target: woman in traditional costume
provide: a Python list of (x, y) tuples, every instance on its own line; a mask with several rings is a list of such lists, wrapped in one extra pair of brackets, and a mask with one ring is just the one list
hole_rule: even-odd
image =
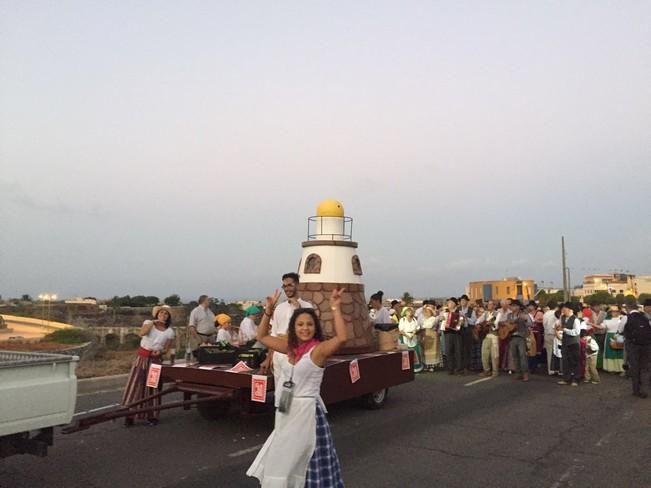
[(399, 323), (399, 330), (402, 343), (406, 345), (410, 351), (414, 351), (415, 358), (413, 368), (415, 373), (423, 372), (422, 350), (420, 342), (420, 334), (421, 328), (414, 314), (414, 310), (410, 307), (405, 307), (402, 311), (402, 317)]
[(341, 470), (328, 423), (325, 416), (326, 409), (319, 395), (326, 362), (345, 343), (347, 336), (345, 323), (340, 308), (343, 290), (337, 289), (331, 293), (330, 302), (334, 318), (335, 337), (324, 341), (319, 319), (313, 309), (298, 308), (291, 317), (286, 338), (269, 336), (269, 323), (280, 294), (277, 290), (273, 296), (267, 298), (263, 317), (258, 329), (258, 340), (269, 348), (288, 355), (289, 362), (283, 363), (279, 376), (282, 383), (281, 395), (276, 400), (275, 428), (248, 470), (246, 475), (258, 478), (263, 488), (344, 488)]
[[(149, 369), (152, 364), (161, 364), (163, 355), (167, 353), (174, 342), (175, 334), (171, 326), (171, 309), (166, 305), (154, 307), (152, 313), (154, 320), (145, 320), (138, 334), (141, 338), (140, 345), (131, 369), (123, 395), (121, 405), (124, 406), (143, 399), (147, 396), (154, 395), (158, 389), (147, 387), (147, 378)], [(147, 419), (150, 425), (157, 425), (160, 411), (152, 411), (144, 413), (137, 413), (137, 410), (160, 405), (160, 397), (133, 407), (134, 415), (125, 418), (125, 426), (132, 426), (135, 419)]]
[(428, 371), (433, 372), (437, 367), (441, 366), (441, 358), (438, 325), (434, 308), (428, 305), (423, 308), (423, 318), (422, 327), (424, 330), (423, 345), (425, 368)]
[(620, 343), (621, 345), (619, 349), (611, 348), (611, 340), (616, 343), (618, 338), (623, 338), (619, 332), (622, 330), (627, 317), (622, 317), (619, 307), (614, 306), (610, 308), (611, 318), (605, 319), (602, 324), (606, 329), (606, 335), (604, 344), (603, 359), (602, 365), (604, 371), (615, 373), (620, 373), (624, 372), (624, 344), (622, 340)]

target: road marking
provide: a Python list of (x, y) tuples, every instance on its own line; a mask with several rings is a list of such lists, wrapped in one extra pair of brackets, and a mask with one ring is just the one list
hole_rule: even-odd
[[(617, 429), (616, 428), (611, 431), (605, 434), (595, 445), (596, 447), (600, 447), (609, 441), (611, 437), (615, 434)], [(617, 423), (619, 425), (631, 419), (633, 415), (633, 410), (629, 409), (624, 413)]]
[(107, 405), (105, 406), (99, 407), (85, 411), (75, 413), (73, 417), (78, 417), (76, 416), (84, 415), (97, 412), (100, 411), (113, 408), (121, 405), (116, 403), (116, 404)]
[(465, 387), (470, 386), (494, 379), (495, 378), (491, 376), (491, 377), (482, 378), (477, 380), (475, 380), (464, 385)]
[(580, 459), (574, 459), (574, 464), (569, 467), (567, 471), (550, 487), (553, 488), (560, 488), (563, 484), (571, 479), (576, 471), (581, 471), (584, 467), (581, 465), (576, 464)]
[(101, 394), (110, 393), (121, 391), (125, 388), (123, 387), (120, 388), (118, 388), (106, 390), (102, 390), (84, 393), (79, 393), (78, 392), (77, 397), (82, 397)]
[(262, 448), (263, 444), (261, 444), (245, 449), (241, 450), (228, 454), (229, 457), (238, 457), (258, 450)]

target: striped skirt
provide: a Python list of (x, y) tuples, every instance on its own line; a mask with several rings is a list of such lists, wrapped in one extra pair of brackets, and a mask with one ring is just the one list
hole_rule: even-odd
[(307, 470), (305, 488), (343, 488), (344, 486), (339, 460), (334, 445), (329, 425), (325, 415), (321, 407), (317, 403), (316, 412), (316, 446)]
[[(131, 369), (123, 395), (121, 405), (123, 406), (141, 400), (147, 396), (154, 395), (160, 391), (156, 388), (150, 388), (146, 386), (149, 367), (153, 363), (161, 363), (160, 358), (147, 357), (136, 356)], [(145, 413), (138, 413), (138, 409), (152, 407), (161, 405), (161, 399), (159, 398), (145, 402), (131, 409), (135, 414), (130, 419), (159, 419), (159, 410)]]

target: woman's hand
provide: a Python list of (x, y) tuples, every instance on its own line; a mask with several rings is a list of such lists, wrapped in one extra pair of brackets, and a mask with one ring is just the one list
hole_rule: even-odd
[(330, 304), (332, 308), (339, 308), (341, 304), (344, 291), (344, 288), (335, 288), (332, 292), (330, 298)]

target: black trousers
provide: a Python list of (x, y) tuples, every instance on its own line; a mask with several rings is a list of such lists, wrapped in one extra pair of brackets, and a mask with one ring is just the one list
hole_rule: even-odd
[(651, 359), (651, 345), (638, 345), (629, 342), (628, 345), (627, 350), (629, 366), (629, 373), (632, 379), (633, 393), (635, 394), (644, 393), (648, 390), (650, 374), (649, 368)]
[(580, 345), (576, 343), (562, 345), (562, 353), (563, 373), (566, 381), (577, 381), (580, 376), (579, 371), (579, 363)]
[(467, 370), (470, 370), (472, 365), (472, 355), (474, 342), (474, 338), (472, 334), (472, 329), (469, 327), (463, 327), (461, 330), (461, 334), (462, 362), (462, 367)]
[(458, 371), (462, 369), (462, 337), (461, 333), (451, 332), (445, 332), (445, 351), (448, 368), (450, 372)]

